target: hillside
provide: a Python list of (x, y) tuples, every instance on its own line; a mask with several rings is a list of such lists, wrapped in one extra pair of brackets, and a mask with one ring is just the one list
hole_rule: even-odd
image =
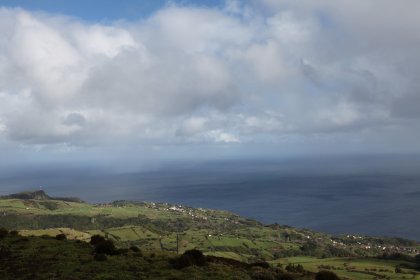
[(29, 191), (12, 194), (0, 197), (2, 199), (9, 199), (34, 200), (57, 200), (73, 202), (84, 203), (84, 201), (79, 198), (69, 198), (51, 197), (46, 194), (43, 190), (40, 190), (36, 191)]
[(137, 279), (229, 279), (254, 279), (267, 276), (277, 279), (313, 279), (313, 272), (289, 273), (279, 269), (267, 267), (259, 263), (249, 264), (234, 262), (221, 258), (199, 256), (195, 259), (185, 261), (187, 254), (178, 257), (174, 254), (161, 252), (153, 253), (144, 253), (136, 247), (124, 250), (120, 249), (98, 254), (98, 248), (88, 243), (84, 242), (44, 236), (40, 237), (21, 237), (14, 232), (5, 234), (2, 230), (0, 236), (0, 267), (1, 279), (5, 280), (12, 279), (43, 279), (47, 280), (54, 279), (110, 279), (126, 280)]
[[(403, 275), (395, 274), (394, 269), (402, 261), (394, 256), (405, 255), (410, 262), (419, 252), (420, 245), (416, 242), (398, 238), (379, 238), (353, 235), (333, 236), (308, 230), (279, 225), (265, 225), (229, 212), (160, 203), (117, 201), (112, 203), (94, 204), (54, 199), (45, 194), (41, 196), (26, 193), (24, 199), (11, 195), (0, 199), (0, 226), (12, 230), (18, 230), (21, 236), (38, 236), (64, 234), (70, 239), (88, 242), (93, 235), (101, 235), (111, 240), (120, 248), (129, 248), (137, 245), (145, 254), (180, 254), (191, 249), (198, 249), (207, 255), (232, 259), (246, 263), (268, 261), (275, 266), (301, 263), (310, 271), (315, 272), (325, 264), (332, 262), (339, 275), (348, 276), (349, 268), (342, 265), (361, 258), (377, 258), (369, 267), (375, 270), (375, 262), (381, 262), (394, 277)], [(364, 269), (366, 279), (373, 279), (374, 275)], [(378, 256), (394, 259), (387, 262), (377, 259)], [(414, 269), (408, 268), (407, 273), (416, 273)]]

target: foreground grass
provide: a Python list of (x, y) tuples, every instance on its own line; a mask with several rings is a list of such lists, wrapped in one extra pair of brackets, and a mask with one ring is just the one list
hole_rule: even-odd
[(404, 261), (396, 260), (388, 260), (368, 258), (322, 258), (324, 259), (302, 256), (300, 257), (294, 257), (277, 260), (272, 262), (272, 264), (280, 264), (284, 267), (290, 264), (301, 264), (306, 271), (317, 272), (321, 270), (328, 270), (332, 271), (342, 278), (367, 280), (380, 279), (389, 279), (393, 280), (408, 279), (420, 279), (420, 272), (414, 269), (402, 268), (401, 273), (396, 273), (395, 270), (396, 266), (413, 265)]
[(203, 267), (192, 266), (181, 269), (174, 269), (170, 261), (177, 256), (173, 254), (146, 254), (136, 251), (128, 250), (116, 255), (106, 256), (106, 260), (95, 260), (93, 249), (90, 244), (76, 240), (57, 240), (48, 236), (36, 237), (25, 237), (17, 236), (8, 236), (0, 240), (0, 271), (1, 279), (121, 279), (246, 279), (250, 279), (254, 270), (217, 263), (209, 263)]
[[(241, 266), (233, 268), (225, 263), (210, 263), (211, 269), (198, 267), (186, 269), (188, 273), (174, 269), (170, 266), (169, 261), (178, 249), (181, 254), (189, 249), (199, 249), (209, 256), (228, 258), (239, 262), (250, 263), (264, 260), (272, 263), (273, 267), (285, 267), (289, 264), (302, 264), (305, 270), (315, 273), (321, 270), (331, 270), (344, 278), (353, 279), (420, 279), (412, 265), (404, 266), (397, 274), (395, 268), (405, 264), (401, 261), (389, 261), (372, 258), (385, 253), (389, 255), (402, 254), (412, 259), (419, 251), (420, 247), (417, 242), (396, 238), (379, 238), (351, 235), (335, 237), (327, 234), (275, 224), (267, 225), (224, 211), (201, 209), (169, 204), (119, 201), (111, 203), (94, 205), (86, 203), (49, 199), (2, 199), (0, 201), (0, 227), (18, 231), (20, 235), (27, 237), (27, 241), (21, 237), (8, 237), (3, 245), (13, 251), (13, 259), (1, 259), (0, 275), (11, 278), (0, 279), (80, 279), (82, 274), (87, 279), (217, 279), (222, 276), (226, 279), (248, 279), (252, 273)], [(119, 255), (109, 256), (104, 266), (93, 258), (91, 246), (85, 244), (94, 235), (100, 235), (112, 241), (121, 248), (129, 248), (134, 245), (141, 248), (142, 256), (128, 250), (124, 256)], [(59, 234), (64, 234), (69, 240), (65, 241), (68, 248), (47, 236), (54, 237)], [(31, 271), (35, 273), (36, 278), (27, 276)], [(22, 278), (19, 273), (21, 266), (23, 270)]]

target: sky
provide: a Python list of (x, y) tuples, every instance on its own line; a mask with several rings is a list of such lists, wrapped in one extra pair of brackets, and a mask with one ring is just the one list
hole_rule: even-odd
[(240, 158), (276, 158), (307, 155), (396, 154), (418, 154), (420, 150), (420, 56), (419, 1), (372, 0), (368, 1), (306, 0), (196, 1), (108, 1), (0, 0), (0, 167), (45, 164), (64, 164), (109, 165), (115, 168), (143, 168), (168, 160), (200, 160)]

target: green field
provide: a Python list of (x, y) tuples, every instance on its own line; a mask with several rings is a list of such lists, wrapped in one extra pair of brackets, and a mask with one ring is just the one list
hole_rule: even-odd
[(94, 235), (100, 235), (112, 240), (121, 248), (128, 248), (134, 245), (140, 247), (144, 252), (181, 253), (194, 248), (201, 250), (207, 255), (229, 258), (244, 262), (269, 261), (275, 266), (280, 265), (285, 266), (289, 263), (302, 264), (306, 270), (314, 272), (328, 268), (343, 277), (354, 279), (373, 279), (377, 278), (402, 279), (417, 279), (416, 270), (403, 267), (401, 273), (395, 273), (396, 266), (405, 263), (398, 260), (388, 261), (376, 258), (379, 256), (400, 254), (408, 257), (408, 261), (413, 262), (414, 256), (418, 254), (420, 246), (417, 242), (396, 238), (380, 238), (350, 235), (342, 236), (334, 236), (309, 230), (279, 225), (264, 225), (254, 220), (247, 219), (229, 212), (167, 204), (119, 201), (106, 204), (92, 204), (49, 199), (42, 200), (30, 199), (4, 199), (0, 200), (0, 227), (18, 231), (22, 236), (55, 236), (60, 233), (66, 235), (68, 239), (87, 241)]
[(406, 262), (395, 260), (386, 260), (367, 258), (318, 258), (302, 256), (300, 257), (294, 257), (277, 260), (270, 262), (274, 265), (282, 264), (280, 265), (284, 267), (288, 264), (301, 264), (307, 271), (316, 272), (320, 270), (329, 270), (334, 272), (342, 278), (357, 279), (420, 279), (420, 271), (412, 269), (402, 268), (401, 273), (396, 273), (395, 270), (396, 266), (403, 264), (410, 264)]

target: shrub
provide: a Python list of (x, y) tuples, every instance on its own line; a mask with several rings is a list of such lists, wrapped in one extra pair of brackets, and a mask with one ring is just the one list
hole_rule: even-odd
[(296, 265), (292, 264), (288, 264), (285, 269), (289, 272), (304, 273), (305, 271), (302, 265), (300, 264)]
[(116, 253), (116, 249), (114, 244), (112, 240), (104, 240), (104, 241), (99, 243), (95, 245), (95, 252), (98, 254), (105, 254), (112, 255)]
[(94, 235), (92, 236), (91, 237), (90, 244), (95, 246), (96, 245), (105, 241), (105, 238), (102, 236), (98, 235)]
[(254, 271), (251, 276), (252, 279), (255, 280), (275, 280), (274, 275), (269, 271), (264, 270), (260, 270), (258, 271)]
[(319, 271), (315, 276), (315, 280), (340, 280), (340, 279), (334, 272), (328, 271)]
[(395, 273), (402, 273), (403, 272), (400, 266), (398, 264), (395, 268)]
[(12, 257), (11, 256), (11, 252), (10, 248), (5, 246), (1, 246), (0, 249), (0, 259), (4, 259)]
[(23, 237), (19, 238), (16, 242), (23, 242), (24, 243), (29, 242), (29, 238), (27, 237)]
[(270, 264), (265, 261), (260, 261), (250, 264), (250, 266), (257, 267), (266, 268), (270, 268)]
[(93, 235), (91, 238), (90, 244), (92, 244), (95, 248), (95, 253), (98, 254), (104, 254), (113, 255), (118, 253), (118, 249), (117, 251), (113, 241), (105, 239), (103, 236), (97, 235)]
[(285, 273), (281, 273), (283, 274), (280, 274), (276, 276), (276, 280), (294, 280), (294, 278), (291, 274)]
[(206, 258), (201, 251), (194, 249), (185, 252), (178, 258), (173, 261), (173, 264), (175, 268), (179, 269), (190, 266), (202, 266), (206, 265)]
[(12, 236), (18, 236), (19, 234), (20, 233), (16, 230), (13, 230), (8, 233)]
[(59, 208), (57, 203), (56, 202), (48, 201), (43, 201), (38, 203), (43, 206), (47, 209), (53, 211), (58, 209)]
[(127, 254), (129, 251), (129, 249), (125, 248), (118, 248), (120, 249), (116, 249), (113, 254), (118, 255), (127, 255)]
[(62, 232), (61, 234), (57, 234), (55, 237), (56, 240), (66, 240), (67, 238), (68, 237), (64, 234)]
[(132, 246), (131, 245), (130, 250), (137, 253), (141, 252), (141, 250), (136, 246)]
[(98, 261), (105, 261), (107, 260), (107, 256), (104, 254), (95, 254), (94, 257), (95, 260)]
[(420, 264), (420, 254), (417, 254), (415, 257), (415, 262), (419, 264)]
[(5, 238), (8, 234), (8, 230), (4, 229), (5, 228), (0, 228), (0, 239), (1, 239)]

